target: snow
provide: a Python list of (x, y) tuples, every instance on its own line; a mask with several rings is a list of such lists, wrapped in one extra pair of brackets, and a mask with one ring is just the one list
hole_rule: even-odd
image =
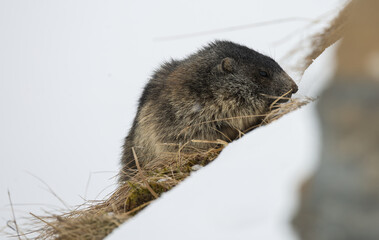
[[(341, 5), (341, 1), (314, 0), (264, 1), (208, 1), (194, 0), (189, 2), (172, 0), (152, 1), (76, 1), (15, 0), (0, 2), (0, 106), (0, 231), (12, 217), (7, 191), (10, 190), (18, 221), (30, 212), (41, 214), (43, 209), (59, 209), (65, 206), (47, 189), (51, 188), (69, 206), (80, 204), (86, 199), (102, 198), (116, 187), (114, 176), (118, 170), (122, 142), (133, 119), (141, 90), (154, 69), (163, 61), (171, 58), (182, 58), (213, 39), (226, 39), (249, 46), (278, 60), (290, 75), (294, 76), (290, 63), (283, 56), (305, 37), (325, 26), (325, 20), (309, 26), (311, 20)], [(138, 239), (181, 236), (181, 238), (242, 239), (261, 237), (268, 239), (294, 239), (287, 222), (296, 205), (296, 190), (301, 178), (313, 168), (317, 154), (317, 125), (313, 106), (307, 106), (266, 127), (257, 130), (228, 146), (214, 163), (197, 171), (187, 180), (165, 195), (115, 232), (109, 239), (121, 239), (120, 235)], [(312, 66), (301, 81), (295, 77), (300, 87), (299, 95), (317, 96), (332, 72), (331, 50)], [(266, 26), (167, 41), (157, 41), (159, 37), (191, 33), (292, 17), (301, 19)]]

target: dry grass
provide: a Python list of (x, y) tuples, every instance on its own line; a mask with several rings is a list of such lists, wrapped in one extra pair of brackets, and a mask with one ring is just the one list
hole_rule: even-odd
[[(46, 216), (37, 216), (32, 214), (33, 220), (31, 226), (32, 230), (21, 232), (17, 226), (16, 235), (19, 235), (19, 239), (26, 239), (45, 240), (50, 239), (69, 240), (79, 240), (102, 239), (110, 233), (122, 223), (136, 214), (165, 192), (173, 188), (190, 175), (191, 171), (196, 170), (198, 166), (205, 166), (214, 160), (228, 143), (220, 140), (213, 141), (195, 140), (191, 140), (194, 142), (213, 143), (217, 147), (206, 150), (199, 150), (194, 153), (184, 153), (179, 151), (164, 162), (152, 162), (142, 166), (139, 165), (138, 156), (134, 155), (138, 170), (136, 174), (129, 179), (125, 184), (119, 186), (107, 199), (99, 201), (88, 201), (76, 209), (58, 214), (47, 213)], [(278, 106), (275, 102), (272, 106), (272, 111), (265, 116), (264, 120), (260, 125), (254, 126), (254, 128), (269, 123), (294, 110), (308, 103), (310, 99), (290, 99), (287, 103), (283, 103)], [(243, 117), (257, 117), (255, 116), (240, 116)]]
[[(301, 63), (298, 64), (295, 70), (299, 71), (301, 76), (305, 71), (313, 62), (317, 58), (330, 46), (337, 42), (337, 41), (343, 37), (346, 31), (346, 27), (351, 15), (353, 7), (355, 6), (356, 0), (351, 0), (347, 4), (331, 22), (328, 27), (324, 29), (324, 30), (309, 37), (311, 42), (310, 44), (311, 48), (307, 55), (302, 58)], [(302, 51), (304, 49), (296, 48), (286, 54), (286, 57), (290, 57), (291, 55), (295, 55), (298, 51)]]

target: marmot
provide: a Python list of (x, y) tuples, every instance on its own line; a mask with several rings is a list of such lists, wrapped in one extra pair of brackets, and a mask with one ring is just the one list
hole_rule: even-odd
[[(298, 90), (297, 85), (279, 65), (271, 58), (244, 46), (228, 41), (215, 41), (193, 54), (182, 60), (172, 60), (163, 64), (153, 75), (145, 87), (139, 102), (138, 110), (132, 126), (124, 142), (121, 164), (120, 181), (127, 180), (136, 167), (132, 150), (133, 146), (141, 164), (158, 159), (163, 159), (164, 153), (178, 150), (180, 146), (189, 142), (193, 139), (202, 140), (215, 140), (220, 139), (229, 142), (239, 137), (241, 133), (260, 123), (263, 114), (267, 113), (275, 98), (284, 95), (287, 99)], [(237, 117), (255, 115), (257, 117)], [(203, 148), (207, 146), (196, 146)]]

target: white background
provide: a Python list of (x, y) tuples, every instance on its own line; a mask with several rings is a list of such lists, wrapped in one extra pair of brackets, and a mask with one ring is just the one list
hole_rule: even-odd
[[(136, 110), (138, 98), (151, 73), (162, 62), (171, 58), (182, 58), (209, 42), (218, 39), (225, 39), (244, 44), (276, 59), (300, 85), (299, 95), (318, 95), (318, 83), (331, 74), (330, 57), (326, 57), (301, 81), (293, 70), (294, 62), (284, 56), (296, 46), (306, 52), (307, 45), (297, 44), (310, 34), (325, 26), (325, 21), (310, 23), (321, 15), (330, 20), (342, 3), (336, 0), (240, 1), (121, 1), (33, 0), (0, 0), (0, 226), (6, 225), (6, 221), (12, 218), (9, 204), (8, 189), (11, 195), (18, 219), (27, 216), (28, 212), (41, 213), (43, 209), (65, 208), (63, 204), (47, 189), (51, 188), (69, 206), (82, 203), (84, 199), (101, 198), (114, 189), (123, 139), (131, 125)], [(216, 200), (220, 210), (229, 204), (222, 196), (209, 192), (208, 182), (224, 179), (233, 187), (238, 186), (250, 189), (250, 197), (257, 195), (263, 189), (260, 181), (266, 181), (273, 192), (260, 200), (265, 206), (253, 202), (248, 210), (244, 208), (230, 210), (231, 215), (216, 216), (217, 209), (206, 212), (200, 209), (193, 217), (178, 214), (177, 218), (211, 220), (205, 216), (217, 217), (222, 222), (213, 222), (213, 229), (200, 228), (196, 235), (223, 234), (223, 229), (236, 239), (248, 239), (254, 232), (254, 222), (243, 218), (253, 214), (255, 209), (270, 208), (270, 200), (282, 194), (294, 194), (277, 208), (279, 212), (295, 203), (294, 189), (297, 183), (291, 176), (302, 176), (312, 168), (317, 148), (317, 126), (314, 119), (313, 109), (309, 107), (301, 112), (295, 113), (269, 130), (262, 129), (233, 144), (228, 151), (239, 148), (236, 152), (225, 152), (216, 163), (205, 168), (156, 204), (164, 204), (165, 198), (180, 209), (182, 198), (188, 194)], [(309, 156), (304, 162), (291, 168), (278, 170), (273, 167), (278, 157), (268, 155), (265, 159), (258, 160), (271, 163), (260, 170), (259, 164), (252, 164), (244, 168), (245, 158), (255, 156), (278, 140), (279, 135), (285, 149), (291, 148), (291, 156)], [(144, 239), (148, 237), (140, 234), (164, 213), (153, 212), (154, 204), (129, 224), (128, 233), (132, 239)], [(259, 22), (290, 18), (279, 23), (233, 31), (162, 41), (161, 37), (199, 32)], [(274, 229), (268, 220), (267, 225), (259, 230), (266, 238), (278, 239)], [(278, 175), (282, 171), (292, 184), (279, 185), (282, 180)], [(229, 167), (243, 167), (229, 172), (217, 166), (224, 164)], [(251, 174), (240, 174), (238, 170), (248, 169)], [(272, 179), (261, 173), (273, 171)], [(245, 226), (243, 232), (234, 226)], [(195, 184), (185, 190), (185, 184)], [(304, 149), (298, 149), (304, 141)], [(156, 240), (160, 234), (154, 234)]]

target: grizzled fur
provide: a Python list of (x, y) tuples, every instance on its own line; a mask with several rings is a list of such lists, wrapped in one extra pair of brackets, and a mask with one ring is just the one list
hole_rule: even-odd
[[(178, 151), (180, 145), (187, 144), (191, 139), (204, 140), (214, 140), (221, 139), (228, 142), (240, 137), (241, 133), (260, 122), (262, 117), (239, 118), (216, 121), (222, 119), (250, 115), (261, 115), (267, 113), (270, 105), (275, 99), (268, 96), (281, 96), (289, 91), (288, 97), (297, 90), (297, 85), (274, 60), (251, 49), (228, 41), (217, 41), (182, 60), (173, 60), (162, 65), (154, 74), (145, 88), (139, 102), (138, 111), (131, 129), (124, 142), (122, 160), (121, 181), (128, 179), (128, 173), (136, 167), (131, 147), (134, 147), (141, 165), (149, 161), (163, 159), (165, 153)], [(196, 147), (205, 148), (212, 146), (204, 143), (200, 146), (199, 142)]]

